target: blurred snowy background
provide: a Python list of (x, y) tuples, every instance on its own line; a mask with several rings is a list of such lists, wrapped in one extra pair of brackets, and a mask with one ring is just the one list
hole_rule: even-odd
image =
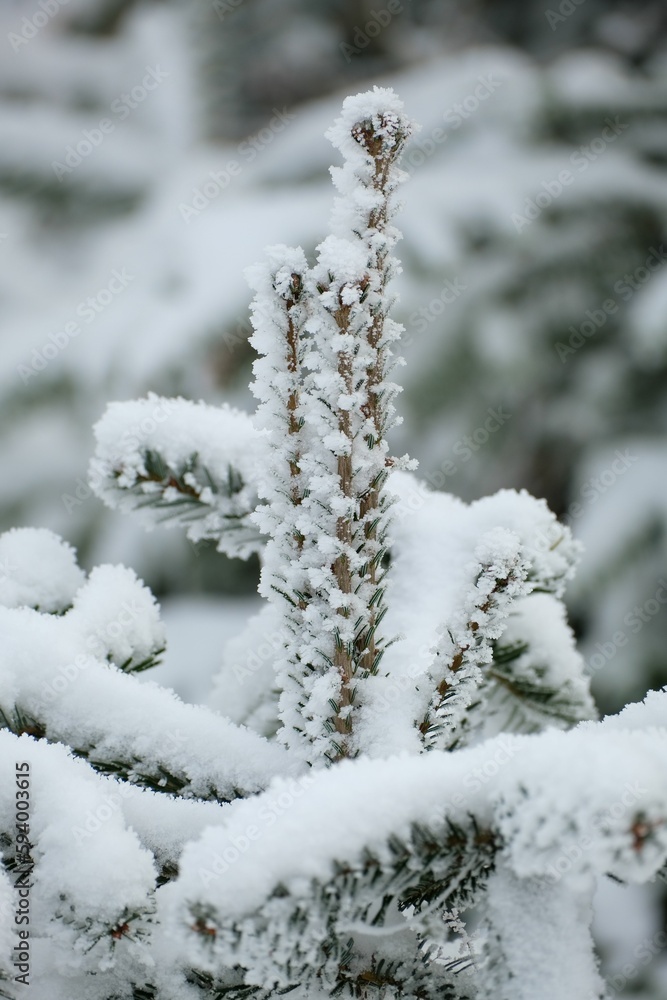
[[(272, 242), (300, 243), (308, 253), (325, 234), (332, 195), (327, 169), (334, 155), (323, 135), (345, 96), (375, 83), (395, 87), (422, 128), (404, 159), (413, 180), (404, 190), (398, 318), (406, 325), (403, 424), (394, 447), (410, 451), (431, 483), (469, 499), (507, 486), (544, 496), (587, 547), (570, 607), (602, 710), (611, 711), (667, 681), (667, 8), (663, 2), (596, 0), (189, 0), (4, 0), (0, 8), (0, 524), (49, 526), (77, 546), (83, 565), (121, 560), (134, 568), (163, 600), (173, 646), (160, 676), (189, 699), (204, 696), (224, 636), (238, 630), (252, 605), (257, 565), (232, 563), (173, 532), (144, 533), (132, 519), (105, 510), (85, 485), (94, 424), (109, 401), (154, 392), (230, 402), (250, 410), (249, 294), (242, 272)], [(667, 997), (664, 945), (654, 945), (667, 914), (657, 891), (648, 911), (644, 892), (630, 938), (602, 916), (599, 931), (617, 994)], [(617, 910), (610, 887), (600, 913)], [(619, 906), (629, 909), (635, 898), (623, 890)]]

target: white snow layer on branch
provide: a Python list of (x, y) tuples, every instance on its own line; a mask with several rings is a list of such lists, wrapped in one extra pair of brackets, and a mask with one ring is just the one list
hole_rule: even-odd
[(93, 490), (107, 505), (125, 511), (140, 511), (145, 527), (182, 525), (191, 541), (214, 539), (220, 552), (244, 558), (263, 547), (263, 541), (249, 518), (257, 503), (257, 485), (259, 473), (267, 458), (265, 435), (257, 431), (250, 416), (226, 405), (214, 407), (180, 398), (169, 399), (150, 394), (145, 400), (112, 403), (94, 429), (97, 443), (96, 456), (91, 462), (90, 479)]
[[(563, 879), (574, 896), (589, 891), (591, 877), (605, 873), (633, 881), (647, 881), (667, 857), (667, 793), (664, 776), (667, 760), (667, 733), (606, 733), (601, 725), (590, 729), (519, 737), (503, 736), (455, 754), (438, 752), (379, 761), (360, 759), (310, 774), (306, 783), (275, 781), (263, 795), (237, 803), (225, 828), (205, 831), (200, 840), (185, 847), (179, 878), (163, 891), (164, 916), (178, 962), (219, 971), (236, 963), (234, 929), (272, 897), (284, 900), (284, 926), (273, 923), (267, 932), (284, 942), (284, 955), (289, 955), (292, 936), (303, 934), (302, 926), (292, 930), (289, 918), (299, 903), (307, 909), (319, 886), (334, 882), (338, 865), (361, 871), (368, 851), (391, 864), (390, 838), (408, 839), (415, 824), (428, 828), (436, 838), (447, 836), (447, 822), (466, 823), (473, 816), (479, 828), (498, 832), (503, 861), (515, 876), (557, 885)], [(560, 950), (554, 946), (549, 974), (557, 979), (567, 958), (567, 939)], [(207, 914), (207, 926), (217, 932), (205, 937), (191, 926), (193, 909)], [(533, 934), (553, 937), (550, 927), (537, 920)], [(312, 930), (312, 934), (349, 933), (343, 928)], [(300, 954), (307, 955), (309, 941), (299, 939)], [(253, 970), (246, 981), (257, 983)]]
[[(140, 981), (154, 973), (153, 943), (156, 878), (162, 868), (177, 865), (184, 844), (202, 834), (203, 829), (224, 823), (235, 806), (175, 798), (132, 786), (97, 773), (88, 764), (71, 756), (68, 748), (1, 731), (0, 736), (0, 836), (8, 845), (3, 859), (12, 863), (11, 880), (0, 867), (0, 970), (11, 967), (7, 960), (15, 941), (12, 931), (28, 925), (32, 995), (41, 1000), (53, 997), (53, 976), (65, 975), (73, 998), (110, 997), (124, 978)], [(26, 825), (17, 826), (17, 796), (24, 792), (29, 805), (21, 817)], [(29, 913), (30, 924), (14, 924), (15, 913)], [(19, 888), (25, 901), (19, 907)]]
[(138, 679), (90, 655), (87, 635), (80, 630), (81, 621), (42, 615), (29, 609), (0, 609), (3, 642), (0, 652), (0, 704), (8, 726), (23, 728), (23, 715), (42, 728), (47, 739), (66, 743), (104, 769), (119, 768), (131, 780), (163, 788), (173, 781), (180, 794), (225, 799), (260, 791), (274, 775), (289, 773), (291, 766), (286, 753), (245, 728), (238, 727), (207, 709), (184, 704), (172, 691)]
[[(0, 836), (6, 837), (16, 854), (6, 851), (4, 856), (18, 862), (10, 880), (0, 868), (0, 970), (13, 946), (14, 913), (30, 913), (29, 929), (30, 993), (38, 1000), (51, 1000), (56, 986), (54, 979), (63, 975), (71, 991), (66, 996), (83, 1000), (114, 995), (122, 979), (140, 981), (154, 974), (153, 940), (156, 876), (165, 865), (177, 865), (184, 844), (201, 834), (204, 828), (225, 822), (234, 805), (179, 799), (132, 786), (98, 774), (85, 763), (72, 757), (64, 747), (0, 731)], [(28, 838), (32, 846), (27, 854), (15, 850), (19, 845), (16, 822), (15, 762), (28, 763), (31, 770), (16, 774), (24, 783), (28, 773)], [(19, 909), (18, 887), (30, 886), (29, 903)]]
[(45, 612), (60, 613), (71, 605), (73, 597), (85, 579), (84, 573), (77, 565), (74, 549), (48, 529), (26, 528), (14, 528), (0, 535), (0, 605), (12, 608), (24, 606)]
[[(232, 814), (238, 800), (230, 803), (221, 804), (216, 802), (176, 797), (119, 781), (114, 778), (102, 776), (108, 787), (106, 800), (115, 809), (121, 810), (126, 822), (137, 834), (142, 844), (149, 849), (160, 867), (177, 864), (185, 844), (201, 835), (205, 828), (224, 825)], [(90, 830), (86, 826), (78, 836), (84, 838)]]
[(647, 731), (653, 729), (663, 730), (667, 724), (667, 687), (663, 687), (660, 691), (650, 690), (642, 702), (632, 703), (626, 706), (616, 715), (605, 717), (600, 724), (607, 731), (626, 730), (640, 730)]
[(41, 612), (59, 612), (62, 616), (63, 628), (78, 633), (85, 643), (86, 651), (103, 660), (107, 659), (128, 671), (152, 664), (154, 657), (164, 650), (165, 636), (159, 606), (149, 590), (130, 568), (108, 565), (96, 567), (87, 579), (76, 563), (74, 550), (54, 533), (41, 529), (13, 529), (0, 536), (0, 550), (11, 562), (1, 605), (11, 608), (26, 607)]
[[(106, 802), (107, 783), (85, 763), (71, 758), (66, 747), (48, 745), (30, 738), (0, 731), (0, 827), (12, 844), (16, 844), (16, 786), (15, 762), (29, 762), (29, 838), (34, 869), (31, 873), (29, 863), (14, 870), (14, 882), (23, 871), (29, 875), (23, 884), (30, 886), (30, 921), (31, 949), (39, 945), (34, 939), (48, 938), (47, 965), (53, 962), (57, 972), (71, 975), (74, 970), (106, 971), (120, 961), (127, 970), (152, 964), (138, 939), (146, 932), (154, 906), (152, 898), (156, 874), (151, 854), (141, 845), (135, 832), (126, 829), (122, 814), (109, 808)], [(91, 814), (105, 817), (92, 835), (77, 839), (76, 832)], [(126, 940), (117, 946), (111, 932), (127, 923)], [(37, 979), (46, 973), (33, 953), (32, 968)], [(20, 863), (27, 860), (22, 852), (15, 857)]]
[(570, 732), (549, 731), (534, 737), (519, 737), (527, 752), (517, 759), (514, 781), (501, 780), (493, 791), (497, 825), (507, 846), (507, 854), (512, 868), (521, 878), (543, 877), (554, 883), (565, 877), (572, 886), (585, 886), (589, 875), (609, 872), (622, 880), (646, 882), (663, 863), (667, 849), (667, 792), (663, 776), (661, 788), (659, 774), (667, 764), (667, 731), (609, 732), (604, 723), (585, 723)]
[[(8, 844), (3, 859), (12, 863), (11, 878), (0, 867), (0, 992), (3, 985), (1, 970), (6, 969), (12, 981), (18, 969), (11, 967), (10, 951), (15, 942), (15, 914), (27, 912), (25, 885), (29, 886), (29, 913), (30, 995), (39, 1000), (108, 1000), (125, 981), (141, 983), (155, 976), (154, 923), (156, 877), (163, 867), (177, 865), (184, 844), (200, 834), (204, 828), (225, 822), (230, 805), (173, 798), (102, 776), (81, 760), (74, 759), (63, 745), (52, 745), (0, 731), (0, 838)], [(27, 839), (32, 846), (25, 852), (22, 827), (17, 827), (17, 776), (24, 792), (28, 775)], [(18, 889), (24, 890), (20, 911)], [(19, 762), (23, 770), (15, 774), (15, 762)]]

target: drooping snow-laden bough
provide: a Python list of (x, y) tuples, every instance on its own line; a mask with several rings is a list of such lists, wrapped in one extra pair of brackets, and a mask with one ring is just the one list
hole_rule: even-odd
[(391, 456), (387, 441), (395, 416), (398, 325), (391, 317), (397, 188), (405, 178), (397, 163), (413, 128), (392, 90), (378, 89), (348, 99), (328, 136), (344, 161), (332, 174), (338, 193), (329, 234), (309, 264), (300, 248), (272, 246), (264, 263), (251, 269), (255, 414), (155, 396), (111, 405), (98, 425), (90, 481), (101, 500), (155, 524), (181, 525), (192, 540), (214, 539), (220, 551), (242, 559), (259, 552), (264, 608), (226, 648), (208, 705), (193, 706), (138, 675), (158, 661), (165, 641), (156, 602), (130, 569), (101, 565), (86, 578), (69, 547), (46, 529), (15, 529), (0, 537), (0, 767), (0, 990), (8, 997), (23, 995), (22, 955), (34, 1000), (197, 1000), (340, 997), (589, 1000), (606, 995), (591, 939), (591, 900), (598, 878), (646, 882), (664, 865), (667, 854), (667, 692), (599, 722), (561, 599), (579, 556), (577, 544), (540, 500), (508, 490), (470, 504), (420, 485), (410, 459)]

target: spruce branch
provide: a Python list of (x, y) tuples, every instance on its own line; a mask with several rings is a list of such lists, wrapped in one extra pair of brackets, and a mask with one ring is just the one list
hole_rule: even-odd
[(436, 659), (430, 676), (440, 678), (426, 715), (419, 726), (426, 750), (435, 747), (450, 749), (458, 744), (470, 725), (469, 712), (483, 682), (482, 667), (491, 661), (493, 654), (492, 642), (502, 634), (512, 602), (527, 591), (528, 565), (522, 555), (520, 540), (502, 528), (488, 535), (477, 550), (481, 560), (474, 588), (466, 604), (463, 621), (453, 622), (436, 653)]
[[(258, 537), (247, 520), (253, 506), (240, 503), (238, 498), (246, 486), (240, 473), (230, 465), (222, 478), (216, 478), (208, 467), (203, 466), (197, 453), (193, 453), (178, 467), (171, 467), (157, 451), (147, 450), (141, 455), (145, 472), (138, 472), (132, 484), (121, 486), (124, 496), (133, 499), (136, 511), (147, 507), (156, 511), (155, 520), (157, 524), (185, 527), (187, 535), (194, 541), (215, 540), (221, 544), (221, 552), (230, 549), (234, 554), (244, 545), (260, 545)], [(112, 470), (117, 483), (127, 479), (125, 466)]]
[[(57, 959), (59, 971), (91, 973), (127, 963), (130, 954), (136, 955), (147, 946), (155, 908), (155, 870), (151, 854), (141, 846), (134, 832), (126, 828), (120, 810), (108, 810), (106, 783), (82, 762), (72, 759), (63, 746), (50, 746), (29, 737), (0, 733), (1, 758), (0, 835), (12, 844), (3, 861), (12, 871), (12, 885), (20, 887), (23, 898), (32, 891), (36, 904), (30, 913), (30, 938), (51, 938), (58, 950)], [(28, 818), (23, 828), (30, 833), (29, 855), (17, 835), (14, 769), (13, 760), (30, 761), (29, 801)], [(87, 820), (105, 806), (107, 810), (94, 833), (84, 832)], [(113, 874), (99, 864), (102, 851)], [(18, 896), (13, 905), (18, 909)]]
[[(448, 821), (440, 828), (414, 824), (408, 836), (391, 835), (382, 853), (367, 849), (358, 864), (333, 862), (333, 877), (326, 882), (311, 880), (308, 892), (296, 898), (281, 884), (252, 916), (236, 922), (208, 904), (192, 903), (189, 909), (189, 929), (208, 968), (219, 974), (226, 968), (245, 968), (248, 983), (259, 981), (284, 991), (311, 986), (325, 989), (329, 995), (355, 996), (362, 987), (392, 987), (390, 996), (410, 996), (419, 981), (419, 995), (433, 997), (438, 989), (457, 997), (455, 972), (440, 978), (425, 968), (419, 953), (420, 935), (433, 925), (433, 917), (456, 907), (467, 908), (480, 897), (492, 868), (497, 841), (492, 832), (479, 827), (472, 816), (457, 822)], [(359, 940), (371, 936), (375, 952), (365, 968), (355, 956)], [(392, 949), (397, 933), (413, 943), (403, 959), (392, 961)]]
[[(219, 858), (265, 815), (262, 798), (239, 803), (226, 829), (206, 832), (188, 856), (173, 886), (171, 935), (183, 936), (177, 961), (219, 977), (235, 969), (246, 984), (270, 988), (320, 989), (328, 995), (355, 987), (380, 959), (393, 968), (390, 996), (412, 997), (414, 961), (422, 960), (425, 940), (438, 944), (437, 917), (466, 911), (484, 898), (485, 911), (496, 880), (512, 890), (499, 889), (488, 914), (504, 914), (489, 932), (490, 950), (480, 966), (456, 960), (447, 964), (452, 989), (475, 984), (472, 996), (506, 995), (522, 955), (522, 942), (506, 940), (496, 960), (492, 936), (501, 928), (500, 942), (507, 938), (508, 914), (515, 906), (537, 927), (540, 906), (567, 916), (569, 934), (578, 934), (582, 924), (573, 917), (583, 905), (580, 890), (604, 873), (640, 881), (663, 864), (667, 848), (663, 768), (667, 759), (667, 742), (651, 733), (604, 734), (603, 723), (588, 728), (568, 733), (554, 731), (509, 742), (504, 736), (473, 749), (375, 761), (350, 761), (316, 774), (305, 794), (243, 850), (219, 877), (211, 870), (211, 859)], [(541, 972), (556, 989), (549, 932), (539, 941)], [(636, 787), (636, 801), (623, 811), (610, 807), (623, 790)], [(584, 963), (593, 967), (589, 941), (584, 934), (578, 946)], [(554, 786), (567, 795), (561, 811), (554, 812)], [(557, 865), (564, 856), (573, 877), (560, 880)], [(576, 759), (578, 782), (567, 781)], [(585, 803), (580, 800), (580, 786), (589, 790)], [(347, 812), (339, 810), (343, 788)]]
[[(237, 765), (227, 766), (230, 744), (224, 737), (232, 736), (231, 746), (236, 742), (224, 719), (215, 736), (215, 717), (202, 708), (192, 714), (184, 712), (180, 720), (177, 743), (172, 742), (169, 730), (162, 734), (162, 745), (149, 752), (141, 752), (142, 740), (116, 733), (112, 739), (101, 730), (94, 732), (92, 727), (82, 725), (82, 720), (73, 712), (65, 724), (51, 721), (50, 713), (35, 713), (35, 718), (28, 716), (19, 705), (11, 711), (0, 710), (0, 728), (18, 735), (30, 735), (49, 744), (67, 744), (76, 757), (86, 761), (99, 773), (157, 792), (224, 803), (256, 793), (264, 784), (266, 770), (247, 766), (240, 772)], [(239, 733), (246, 757), (259, 749), (262, 756), (265, 752), (263, 739), (247, 730)], [(203, 778), (201, 753), (202, 735), (207, 729), (210, 734), (209, 755), (216, 753), (215, 746), (220, 748), (215, 761), (210, 761), (208, 774)], [(90, 731), (85, 741), (81, 739), (85, 727)], [(124, 696), (130, 699), (134, 692), (127, 691)], [(200, 746), (187, 747), (193, 741)]]
[[(391, 354), (389, 345), (400, 337), (400, 327), (386, 322), (389, 305), (386, 288), (398, 265), (389, 254), (399, 235), (389, 225), (395, 210), (391, 197), (403, 177), (395, 166), (412, 129), (400, 107), (387, 100), (387, 107), (378, 106), (373, 112), (354, 121), (362, 108), (350, 100), (344, 105), (343, 116), (328, 135), (347, 159), (344, 168), (334, 176), (342, 195), (352, 195), (359, 205), (371, 205), (370, 210), (357, 211), (353, 220), (341, 219), (349, 204), (341, 197), (334, 210), (334, 237), (321, 244), (315, 278), (319, 308), (333, 320), (338, 346), (331, 361), (337, 375), (340, 397), (330, 397), (332, 421), (341, 438), (336, 468), (343, 508), (335, 524), (339, 553), (332, 567), (342, 602), (337, 613), (348, 619), (354, 610), (357, 616), (350, 640), (337, 642), (333, 660), (342, 680), (333, 724), (339, 735), (337, 757), (358, 751), (351, 739), (353, 711), (357, 690), (356, 680), (376, 673), (385, 647), (377, 630), (385, 611), (381, 564), (385, 553), (387, 498), (383, 491), (389, 462), (385, 437), (393, 418), (392, 400), (398, 388), (386, 382)], [(323, 342), (331, 338), (331, 324), (323, 322), (315, 338), (324, 362), (319, 371), (326, 374), (327, 345)], [(349, 247), (352, 261), (358, 253), (360, 266), (356, 274), (343, 264), (345, 242)], [(365, 591), (366, 606), (355, 607), (351, 597)], [(349, 403), (355, 398), (358, 412)]]
[[(42, 615), (28, 609), (0, 609), (0, 623), (6, 641), (0, 655), (1, 726), (16, 733), (28, 733), (49, 743), (62, 742), (101, 772), (147, 788), (225, 802), (263, 789), (272, 776), (290, 771), (293, 766), (285, 752), (249, 730), (236, 726), (207, 708), (185, 704), (172, 692), (139, 679), (87, 654), (84, 636), (76, 644), (66, 630), (67, 618)], [(32, 642), (31, 656), (18, 655), (26, 627), (30, 630)]]
[(151, 394), (145, 400), (112, 404), (95, 428), (97, 443), (96, 455), (91, 463), (90, 478), (92, 489), (108, 506), (139, 513), (146, 526), (183, 527), (191, 541), (215, 540), (219, 551), (242, 559), (262, 549), (264, 542), (250, 517), (257, 504), (257, 478), (266, 454), (264, 441), (247, 415), (227, 407), (218, 409), (180, 399), (165, 399)]
[[(379, 629), (385, 613), (383, 578), (389, 503), (384, 488), (390, 463), (385, 434), (394, 421), (392, 400), (399, 388), (387, 381), (391, 356), (390, 344), (398, 338), (401, 329), (388, 319), (387, 285), (397, 266), (390, 253), (399, 235), (389, 224), (395, 209), (391, 196), (403, 177), (396, 164), (411, 127), (392, 92), (377, 90), (363, 98), (348, 99), (330, 137), (343, 154), (346, 165), (333, 176), (342, 195), (333, 209), (334, 233), (319, 246), (317, 265), (309, 272), (301, 250), (279, 247), (269, 248), (269, 266), (252, 269), (249, 278), (257, 293), (253, 307), (254, 345), (262, 356), (255, 366), (256, 379), (253, 390), (260, 400), (259, 421), (270, 430), (276, 456), (261, 490), (269, 504), (257, 511), (258, 524), (270, 537), (259, 591), (282, 608), (290, 638), (276, 665), (283, 728), (279, 737), (309, 762), (329, 763), (362, 750), (354, 734), (354, 716), (360, 701), (360, 683), (376, 674), (386, 646)], [(349, 200), (355, 207), (352, 217), (344, 217)]]

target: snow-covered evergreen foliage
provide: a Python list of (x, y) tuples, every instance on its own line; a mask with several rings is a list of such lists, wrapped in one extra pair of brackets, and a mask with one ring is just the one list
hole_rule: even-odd
[[(20, 529), (0, 537), (0, 722), (0, 966), (6, 996), (20, 996), (27, 975), (34, 1000), (266, 1000), (274, 996), (497, 1000), (589, 1000), (606, 996), (589, 933), (595, 880), (648, 881), (667, 860), (666, 691), (599, 723), (561, 599), (579, 558), (578, 546), (541, 500), (508, 489), (470, 504), (420, 485), (408, 460), (391, 457), (386, 439), (398, 387), (390, 378), (401, 329), (390, 317), (397, 184), (404, 178), (397, 161), (412, 127), (393, 91), (377, 89), (347, 100), (329, 137), (343, 156), (331, 231), (310, 266), (301, 249), (274, 245), (265, 264), (252, 268), (256, 416), (160, 397), (112, 405), (98, 425), (91, 483), (107, 505), (140, 510), (146, 523), (184, 526), (192, 538), (215, 538), (221, 550), (242, 558), (260, 551), (265, 609), (230, 646), (210, 707), (184, 705), (172, 692), (137, 677), (161, 655), (165, 636), (154, 599), (130, 569), (102, 565), (85, 578), (70, 548), (46, 530)], [(270, 672), (252, 653), (260, 644), (272, 650)], [(29, 930), (15, 920), (29, 909)]]
[[(664, 683), (665, 615), (652, 615), (647, 628), (633, 610), (652, 600), (667, 567), (666, 516), (652, 485), (664, 473), (665, 279), (667, 105), (659, 3), (609, 13), (605, 4), (582, 5), (553, 31), (544, 13), (525, 4), (403, 3), (400, 15), (347, 64), (339, 47), (365, 25), (377, 3), (312, 5), (303, 0), (162, 2), (70, 0), (27, 42), (8, 44), (0, 68), (0, 102), (5, 140), (0, 146), (0, 322), (8, 334), (0, 339), (0, 449), (13, 474), (0, 480), (1, 525), (43, 524), (72, 540), (85, 563), (125, 561), (160, 589), (230, 587), (232, 572), (252, 586), (254, 564), (218, 564), (214, 544), (191, 547), (180, 532), (145, 537), (138, 518), (118, 518), (93, 500), (84, 478), (100, 400), (178, 394), (248, 407), (247, 290), (235, 267), (222, 266), (231, 244), (237, 261), (254, 261), (266, 242), (291, 241), (311, 251), (319, 240), (328, 199), (328, 144), (317, 137), (318, 122), (334, 115), (338, 94), (310, 107), (303, 99), (386, 70), (424, 127), (407, 148), (403, 166), (420, 181), (406, 187), (405, 242), (397, 317), (406, 324), (403, 426), (394, 432), (393, 447), (419, 455), (422, 477), (468, 499), (520, 484), (564, 516), (572, 503), (582, 509), (569, 523), (590, 554), (568, 598), (582, 629), (595, 692), (608, 709)], [(231, 159), (240, 157), (244, 170), (188, 224), (178, 211)], [(52, 168), (107, 116), (115, 131), (59, 181)], [(170, 74), (130, 113), (121, 96), (140, 85), (148, 66)], [(640, 457), (611, 490), (596, 485), (619, 448)], [(464, 445), (498, 406), (509, 418), (479, 451)], [(20, 32), (33, 13), (0, 4), (2, 36)], [(198, 84), (211, 100), (211, 120), (225, 141), (210, 143), (203, 134)], [(113, 270), (133, 277), (104, 310), (89, 310), (89, 298), (107, 300)], [(256, 133), (271, 123), (275, 107), (294, 116), (263, 146)], [(514, 28), (489, 34), (461, 25), (481, 16)], [(599, 653), (620, 627), (629, 643), (611, 659)], [(608, 118), (621, 130), (599, 155)], [(198, 9), (205, 21), (193, 34), (187, 22)], [(543, 60), (544, 37), (562, 53)], [(575, 179), (559, 193), (558, 176), (565, 169)], [(221, 71), (238, 96), (213, 83)], [(212, 48), (203, 73), (202, 36)], [(67, 340), (65, 325), (78, 322), (80, 333)], [(642, 48), (655, 54), (637, 65)]]

